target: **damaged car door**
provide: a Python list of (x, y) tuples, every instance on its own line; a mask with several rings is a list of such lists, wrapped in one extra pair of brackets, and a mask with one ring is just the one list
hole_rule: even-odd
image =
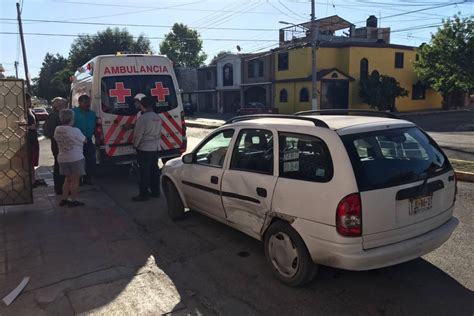
[(242, 129), (239, 133), (234, 146), (229, 167), (224, 172), (221, 190), (223, 205), (229, 222), (233, 223), (237, 228), (253, 236), (259, 238), (260, 234), (266, 215), (271, 209), (273, 193), (277, 180), (274, 168), (275, 168), (274, 157), (276, 156), (274, 142), (275, 137), (273, 131), (262, 129)]

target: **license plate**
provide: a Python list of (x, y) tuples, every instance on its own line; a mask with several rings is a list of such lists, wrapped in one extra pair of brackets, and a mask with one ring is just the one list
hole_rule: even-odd
[(430, 196), (426, 196), (413, 199), (410, 200), (410, 210), (409, 214), (412, 215), (420, 213), (428, 210), (432, 208), (432, 195), (428, 195)]

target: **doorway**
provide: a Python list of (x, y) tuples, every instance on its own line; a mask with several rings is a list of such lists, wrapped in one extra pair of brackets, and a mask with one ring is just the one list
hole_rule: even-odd
[(345, 80), (329, 80), (325, 81), (322, 81), (321, 105), (321, 109), (348, 109), (348, 94), (349, 82)]

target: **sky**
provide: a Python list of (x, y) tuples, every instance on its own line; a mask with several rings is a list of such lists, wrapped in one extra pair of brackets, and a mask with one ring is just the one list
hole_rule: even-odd
[[(14, 62), (19, 61), (19, 77), (25, 78), (16, 18), (16, 2), (21, 2), (22, 9), (23, 28), (30, 75), (31, 79), (38, 75), (46, 53), (60, 54), (66, 57), (73, 41), (78, 34), (94, 34), (112, 24), (140, 24), (140, 26), (126, 26), (127, 30), (135, 36), (144, 35), (150, 38), (154, 52), (158, 52), (161, 40), (175, 22), (183, 23), (199, 31), (203, 40), (203, 49), (208, 55), (208, 61), (221, 50), (236, 52), (239, 45), (242, 53), (252, 53), (278, 47), (278, 29), (284, 26), (279, 21), (298, 24), (310, 20), (311, 4), (310, 0), (178, 0), (174, 1), (142, 0), (0, 0), (0, 62), (6, 70), (5, 75), (15, 75)], [(365, 26), (365, 21), (369, 15), (377, 15), (381, 27), (391, 27), (391, 43), (415, 46), (430, 40), (430, 36), (442, 22), (442, 18), (447, 18), (459, 13), (465, 17), (472, 17), (474, 13), (474, 0), (316, 0), (316, 17), (320, 18), (333, 15), (337, 15), (353, 23), (358, 27)], [(53, 23), (47, 21), (62, 21), (68, 23)], [(99, 23), (104, 25), (86, 24), (84, 23)]]

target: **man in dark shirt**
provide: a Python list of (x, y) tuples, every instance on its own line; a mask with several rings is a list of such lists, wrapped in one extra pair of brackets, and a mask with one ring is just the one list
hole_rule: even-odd
[(44, 134), (47, 137), (51, 140), (51, 149), (54, 159), (54, 164), (53, 175), (54, 185), (55, 191), (57, 195), (61, 195), (65, 177), (59, 173), (59, 164), (57, 160), (57, 156), (59, 152), (58, 144), (54, 138), (54, 134), (56, 127), (61, 125), (59, 114), (60, 110), (67, 108), (67, 100), (61, 97), (57, 97), (52, 100), (52, 105), (53, 111), (44, 124), (43, 128)]
[(27, 141), (29, 145), (30, 157), (30, 164), (32, 172), (31, 173), (32, 187), (35, 188), (40, 185), (46, 185), (45, 181), (41, 179), (36, 179), (35, 173), (35, 169), (39, 164), (39, 145), (37, 129), (38, 127), (38, 122), (34, 113), (32, 109), (31, 95), (28, 93), (26, 93), (25, 98), (26, 102), (27, 114), (27, 122), (20, 125), (27, 126)]

